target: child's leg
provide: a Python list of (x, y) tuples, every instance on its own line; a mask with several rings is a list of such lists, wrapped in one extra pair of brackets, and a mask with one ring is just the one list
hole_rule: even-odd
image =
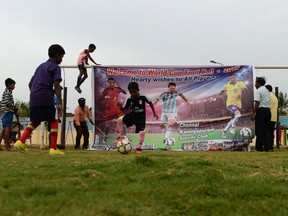
[(0, 145), (4, 136), (5, 131), (5, 127), (4, 129), (3, 127), (0, 133)]
[(25, 143), (25, 142), (27, 138), (27, 137), (31, 135), (32, 131), (40, 125), (40, 122), (30, 122), (30, 123), (26, 128), (22, 135), (21, 136), (18, 140), (19, 140), (23, 143)]
[(77, 78), (77, 83), (76, 87), (79, 87), (80, 86), (80, 82), (83, 75), (84, 67), (85, 66), (78, 66), (79, 70), (79, 74)]
[(141, 147), (143, 143), (145, 138), (146, 130), (142, 131), (140, 131), (139, 134), (139, 141), (138, 145), (141, 145)]
[(76, 86), (79, 87), (80, 85), (81, 76), (80, 74), (77, 78), (77, 82)]
[(136, 148), (136, 153), (140, 153), (142, 149), (142, 145), (144, 141), (146, 132), (145, 122), (144, 124), (136, 124), (136, 131), (134, 132), (139, 133), (139, 140), (138, 144)]
[(124, 139), (129, 139), (126, 136), (126, 128), (132, 126), (130, 125), (129, 124), (129, 120), (127, 123), (127, 119), (129, 119), (129, 115), (127, 116), (126, 115), (119, 117), (117, 120), (117, 130), (118, 130), (120, 135), (114, 142), (114, 143), (118, 143), (120, 141)]
[(124, 135), (126, 134), (123, 134), (124, 129), (123, 118), (124, 116), (120, 117), (117, 119), (117, 128), (119, 132), (120, 136)]
[(11, 128), (11, 127), (6, 126), (5, 129), (4, 136), (5, 146), (6, 150), (10, 150), (11, 149), (10, 142)]
[[(85, 68), (82, 72), (82, 74), (79, 81), (79, 85), (77, 82), (77, 86), (80, 87), (80, 86), (85, 80), (88, 76), (87, 73), (87, 69)], [(83, 74), (83, 78), (82, 76)], [(79, 77), (78, 78), (79, 80)]]
[(57, 149), (57, 145), (58, 129), (58, 120), (54, 120), (50, 121), (51, 128), (50, 130), (51, 144), (50, 148), (53, 148), (55, 150)]

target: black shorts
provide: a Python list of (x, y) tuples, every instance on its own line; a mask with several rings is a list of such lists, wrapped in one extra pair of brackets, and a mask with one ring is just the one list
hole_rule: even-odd
[(138, 119), (134, 117), (136, 117), (133, 113), (130, 113), (126, 114), (123, 118), (123, 123), (128, 127), (132, 127), (130, 126), (135, 125), (136, 127), (135, 133), (139, 133), (140, 131), (144, 131), (146, 126), (145, 118), (143, 119)]
[(56, 114), (55, 106), (53, 105), (50, 105), (46, 106), (31, 106), (30, 109), (30, 121), (33, 122), (50, 121), (56, 120), (55, 119), (55, 112)]
[(87, 70), (84, 65), (85, 64), (80, 64), (82, 65), (78, 65), (79, 72), (80, 71), (87, 71)]

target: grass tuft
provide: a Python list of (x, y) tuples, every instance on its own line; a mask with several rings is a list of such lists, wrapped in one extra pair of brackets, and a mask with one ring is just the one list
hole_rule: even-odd
[(147, 167), (150, 167), (154, 165), (154, 161), (150, 158), (148, 156), (144, 156), (140, 155), (141, 156), (135, 157), (134, 162), (135, 160), (135, 164)]

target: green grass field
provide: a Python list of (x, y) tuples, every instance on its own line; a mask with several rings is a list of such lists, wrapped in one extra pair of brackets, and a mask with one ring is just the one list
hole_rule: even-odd
[(272, 153), (248, 152), (185, 152), (163, 151), (144, 151), (140, 156), (132, 152), (127, 155), (122, 155), (115, 151), (83, 151), (65, 150), (66, 156), (49, 156), (48, 151), (31, 148), (29, 154), (22, 154), (14, 151), (10, 152), (0, 151), (0, 214), (4, 216), (9, 215), (68, 215), (72, 216), (107, 215), (115, 216), (120, 215), (214, 215), (288, 215), (288, 156), (288, 150), (283, 148)]

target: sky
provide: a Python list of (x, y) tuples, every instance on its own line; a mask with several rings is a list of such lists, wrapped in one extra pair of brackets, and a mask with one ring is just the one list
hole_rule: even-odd
[[(288, 54), (288, 30), (287, 25), (288, 15), (287, 11), (288, 5), (288, 0), (203, 0), (199, 1), (183, 0), (147, 0), (143, 1), (127, 0), (88, 0), (84, 1), (74, 0), (12, 0), (6, 1), (0, 0), (0, 24), (1, 28), (0, 53), (0, 79), (3, 91), (5, 87), (4, 80), (9, 77), (16, 81), (16, 87), (13, 93), (15, 101), (29, 102), (29, 93), (28, 84), (37, 66), (48, 59), (48, 47), (52, 44), (61, 44), (66, 52), (61, 65), (71, 65), (76, 66), (77, 58), (80, 52), (88, 47), (89, 43), (94, 43), (98, 48), (91, 55), (94, 60), (104, 66), (115, 65), (144, 65), (211, 66), (210, 60), (214, 60), (225, 65), (282, 66), (288, 66), (287, 60)], [(91, 76), (88, 70), (88, 78), (81, 87), (83, 91), (81, 95), (75, 91), (76, 80), (79, 72), (75, 69), (65, 69), (62, 73), (63, 83), (67, 88), (67, 112), (74, 112), (79, 97), (84, 97), (88, 106), (92, 105)], [(254, 76), (265, 76), (268, 84), (279, 87), (279, 91), (288, 92), (287, 80), (288, 76), (288, 69), (276, 70), (271, 69), (267, 70), (259, 69), (254, 71)]]

